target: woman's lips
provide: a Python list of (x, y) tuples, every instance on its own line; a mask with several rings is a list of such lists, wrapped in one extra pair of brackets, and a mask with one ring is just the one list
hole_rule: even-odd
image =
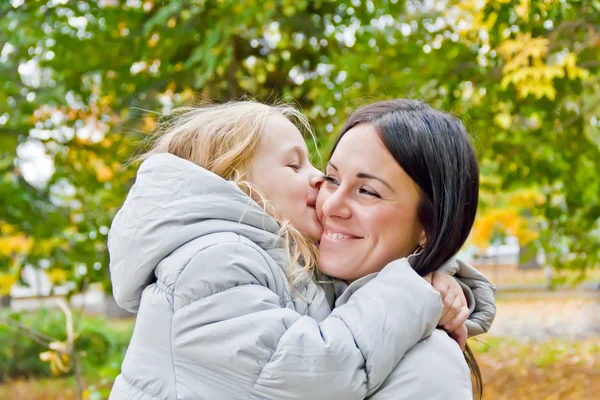
[(337, 241), (352, 240), (358, 239), (362, 239), (362, 238), (340, 230), (331, 228), (330, 227), (326, 227), (324, 228), (323, 237), (329, 239)]

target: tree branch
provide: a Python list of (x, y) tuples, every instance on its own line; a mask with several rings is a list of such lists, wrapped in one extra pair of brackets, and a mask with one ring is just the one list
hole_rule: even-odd
[(6, 317), (0, 317), (0, 323), (11, 326), (18, 329), (22, 331), (33, 340), (37, 343), (45, 347), (45, 348), (49, 348), (49, 343), (56, 342), (58, 340), (28, 327), (24, 324), (16, 320)]
[(4, 128), (0, 127), (0, 134), (8, 134), (14, 136), (19, 136), (24, 135), (22, 136), (27, 136), (27, 134), (20, 131), (16, 129), (8, 128)]

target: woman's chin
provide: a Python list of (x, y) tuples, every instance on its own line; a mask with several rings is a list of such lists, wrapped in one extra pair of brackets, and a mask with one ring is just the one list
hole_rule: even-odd
[(340, 264), (338, 261), (330, 259), (325, 255), (319, 253), (318, 262), (318, 268), (320, 272), (337, 279), (346, 280), (345, 276), (344, 271), (339, 268)]

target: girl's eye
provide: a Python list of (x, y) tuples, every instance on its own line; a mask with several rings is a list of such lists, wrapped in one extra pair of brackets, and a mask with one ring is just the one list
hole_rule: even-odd
[(324, 176), (324, 180), (326, 183), (330, 183), (335, 185), (339, 185), (339, 184), (335, 178), (332, 176), (327, 174)]
[(288, 166), (288, 167), (293, 169), (294, 171), (298, 171), (300, 169), (300, 165), (296, 164), (291, 164), (289, 165)]
[(359, 193), (374, 197), (378, 198), (382, 198), (381, 197), (378, 193), (362, 188), (360, 188), (359, 191)]

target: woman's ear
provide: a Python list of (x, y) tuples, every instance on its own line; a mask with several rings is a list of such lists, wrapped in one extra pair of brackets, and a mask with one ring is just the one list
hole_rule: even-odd
[(423, 230), (420, 235), (419, 238), (419, 246), (422, 248), (424, 248), (426, 243), (426, 235), (424, 230)]

